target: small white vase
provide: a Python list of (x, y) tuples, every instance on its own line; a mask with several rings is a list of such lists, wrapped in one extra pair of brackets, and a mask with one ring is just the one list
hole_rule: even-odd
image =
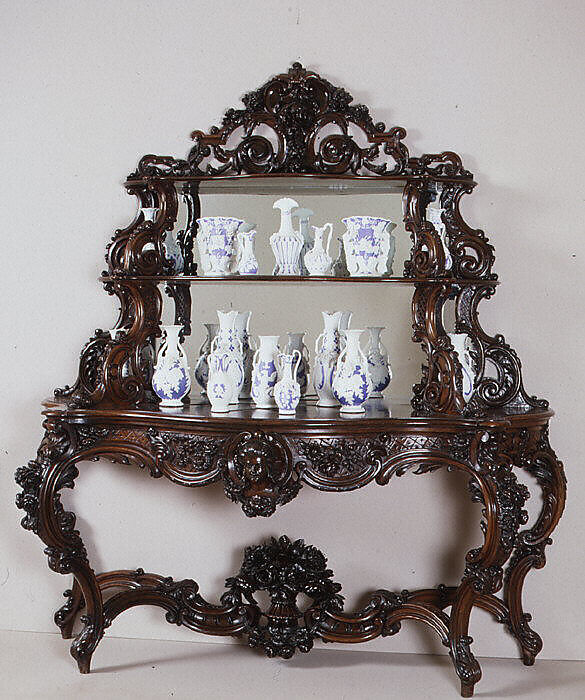
[(288, 340), (285, 349), (286, 354), (292, 354), (295, 350), (300, 353), (301, 359), (296, 374), (296, 378), (300, 386), (301, 396), (306, 395), (309, 381), (310, 361), (309, 351), (304, 342), (304, 337), (305, 333), (287, 332)]
[(368, 363), (368, 367), (372, 383), (372, 389), (371, 398), (382, 398), (382, 392), (388, 387), (392, 377), (391, 369), (388, 360), (388, 353), (380, 338), (383, 327), (368, 327), (369, 335), (369, 341), (365, 351)]
[(239, 395), (244, 382), (244, 368), (242, 344), (238, 336), (238, 331), (235, 327), (239, 312), (233, 310), (226, 312), (217, 310), (219, 321), (219, 329), (217, 334), (213, 340), (211, 346), (212, 353), (221, 356), (225, 354), (229, 354), (229, 361), (226, 366), (232, 380), (233, 387), (234, 391), (229, 403), (237, 404)]
[[(312, 248), (304, 255), (304, 262), (309, 275), (330, 276), (332, 272), (333, 261), (329, 253), (330, 244), (333, 231), (333, 227), (331, 223), (327, 223), (322, 227), (312, 227), (314, 231), (314, 239)], [(327, 228), (329, 229), (329, 233), (326, 244), (324, 244), (324, 239)]]
[(198, 229), (196, 239), (200, 257), (203, 276), (225, 276), (231, 274), (235, 271), (236, 243), (236, 236), (238, 228), (246, 222), (232, 217), (210, 216), (197, 219)]
[(365, 411), (364, 404), (370, 395), (372, 384), (369, 372), (367, 359), (358, 342), (364, 329), (345, 330), (346, 345), (339, 355), (336, 366), (333, 383), (334, 394), (341, 405), (341, 413), (360, 413)]
[(211, 354), (209, 358), (209, 376), (207, 386), (207, 393), (211, 406), (212, 413), (227, 413), (230, 409), (230, 402), (234, 392), (234, 387), (232, 378), (229, 369), (231, 359), (229, 353), (223, 354)]
[(219, 325), (215, 323), (204, 323), (207, 332), (207, 336), (199, 350), (199, 356), (195, 367), (194, 374), (196, 381), (200, 385), (202, 394), (206, 393), (209, 372), (208, 361), (209, 354), (211, 353), (211, 344), (219, 329)]
[(259, 346), (254, 355), (253, 362), (252, 381), (251, 396), (258, 408), (272, 408), (275, 406), (274, 395), (274, 387), (278, 379), (277, 364), (277, 359), (279, 352), (278, 342), (280, 336), (259, 336)]
[(453, 346), (462, 369), (462, 380), (463, 397), (466, 403), (470, 400), (474, 390), (475, 380), (475, 375), (473, 358), (471, 357), (472, 341), (467, 333), (447, 333)]
[(160, 405), (164, 407), (179, 407), (183, 405), (183, 399), (190, 390), (191, 384), (187, 359), (179, 339), (179, 334), (183, 327), (179, 324), (161, 327), (165, 334), (159, 350), (153, 374), (152, 383), (155, 393), (161, 400)]
[(332, 313), (322, 312), (324, 324), (324, 331), (317, 337), (315, 345), (315, 356), (313, 372), (313, 382), (318, 398), (317, 406), (324, 407), (338, 406), (339, 402), (334, 396), (332, 385), (336, 364), (341, 350), (340, 346), (339, 325), (342, 318), (342, 312), (337, 311)]
[(238, 247), (237, 256), (236, 271), (241, 275), (257, 275), (259, 271), (258, 262), (255, 255), (254, 246), (256, 231), (253, 224), (246, 224), (241, 226), (237, 234)]
[(300, 233), (294, 230), (292, 224), (292, 210), (299, 206), (292, 198), (281, 198), (274, 203), (273, 207), (279, 209), (281, 213), (281, 221), (279, 231), (271, 235), (270, 242), (276, 261), (273, 273), (275, 275), (297, 276), (301, 275), (300, 257), (304, 242), (303, 238)]
[(434, 207), (429, 205), (426, 212), (426, 218), (433, 226), (437, 232), (441, 241), (445, 257), (445, 270), (451, 270), (453, 262), (451, 254), (448, 245), (446, 227), (442, 219), (443, 209)]
[(279, 378), (274, 387), (274, 398), (280, 414), (289, 415), (294, 414), (299, 403), (301, 395), (300, 386), (296, 378), (297, 372), (301, 359), (301, 355), (298, 350), (294, 350), (292, 354), (280, 354), (278, 357), (278, 374)]

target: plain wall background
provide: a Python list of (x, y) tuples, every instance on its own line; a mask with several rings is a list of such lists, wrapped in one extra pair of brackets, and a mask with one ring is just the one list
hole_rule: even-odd
[[(375, 0), (358, 6), (336, 2), (149, 2), (104, 0), (100, 2), (1, 2), (3, 35), (0, 65), (3, 90), (2, 167), (2, 383), (0, 523), (0, 627), (8, 629), (56, 632), (51, 617), (70, 581), (49, 571), (38, 539), (18, 528), (13, 471), (34, 455), (41, 436), (39, 402), (57, 387), (74, 380), (80, 348), (96, 327), (110, 327), (116, 311), (96, 279), (102, 269), (105, 246), (114, 230), (130, 221), (136, 205), (120, 185), (144, 152), (185, 156), (190, 130), (218, 124), (226, 107), (239, 106), (240, 97), (298, 59), (369, 106), (375, 120), (406, 127), (411, 154), (456, 150), (480, 184), (462, 206), (468, 223), (485, 229), (495, 247), (501, 288), (480, 310), (486, 330), (503, 332), (522, 357), (527, 390), (549, 399), (556, 412), (550, 438), (569, 474), (569, 500), (544, 570), (530, 573), (525, 590), (526, 606), (544, 640), (544, 658), (583, 659), (585, 628), (580, 610), (583, 516), (578, 495), (583, 489), (580, 394), (583, 390), (583, 182), (580, 171), (585, 138), (582, 31), (585, 7), (581, 1), (396, 2)], [(139, 566), (178, 578), (195, 577), (208, 600), (215, 601), (223, 589), (223, 579), (237, 570), (243, 546), (261, 541), (266, 535), (287, 533), (323, 548), (351, 606), (365, 591), (381, 587), (397, 589), (455, 582), (461, 574), (464, 552), (480, 540), (478, 509), (470, 504), (464, 478), (444, 473), (402, 479), (384, 488), (372, 486), (350, 494), (324, 495), (308, 488), (270, 520), (249, 520), (215, 488), (190, 490), (103, 462), (83, 466), (76, 489), (64, 499), (78, 514), (78, 523), (98, 571)], [(159, 609), (126, 612), (107, 634), (191, 640), (190, 632), (166, 624)], [(479, 612), (470, 625), (477, 654), (516, 655), (514, 644), (501, 627)], [(372, 648), (401, 651), (442, 650), (427, 628), (407, 625), (398, 637), (374, 642)], [(194, 305), (214, 309), (228, 302), (228, 293), (204, 289)], [(252, 310), (260, 317), (270, 303), (287, 304), (285, 289), (269, 299), (259, 291)], [(348, 303), (384, 306), (383, 288)]]

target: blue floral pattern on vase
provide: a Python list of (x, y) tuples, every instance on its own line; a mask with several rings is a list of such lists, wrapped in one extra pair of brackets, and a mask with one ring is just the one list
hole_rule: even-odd
[(338, 359), (332, 387), (335, 396), (341, 405), (341, 413), (358, 413), (366, 411), (364, 405), (370, 394), (372, 387), (372, 383), (368, 368), (367, 358), (359, 345), (359, 339), (364, 330), (357, 329), (345, 330), (346, 344)]

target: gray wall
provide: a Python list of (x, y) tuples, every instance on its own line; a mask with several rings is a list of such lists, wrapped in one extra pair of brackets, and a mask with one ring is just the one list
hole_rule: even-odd
[[(190, 130), (218, 123), (225, 107), (237, 106), (240, 96), (299, 59), (370, 106), (375, 119), (409, 127), (408, 143), (413, 153), (456, 149), (481, 184), (462, 206), (469, 224), (483, 228), (495, 245), (502, 287), (481, 311), (486, 330), (504, 332), (523, 360), (527, 390), (550, 399), (558, 414), (551, 427), (551, 440), (567, 467), (571, 496), (544, 570), (529, 575), (525, 602), (545, 640), (544, 657), (583, 658), (585, 625), (574, 622), (582, 565), (583, 516), (576, 497), (585, 485), (577, 425), (583, 381), (583, 185), (576, 168), (585, 138), (582, 39), (585, 5), (580, 1), (399, 2), (374, 0), (358, 7), (329, 0), (243, 3), (102, 1), (98, 2), (4, 2), (1, 80), (3, 90), (2, 169), (3, 252), (1, 473), (0, 626), (9, 629), (55, 632), (51, 617), (69, 581), (48, 571), (40, 542), (17, 527), (12, 471), (33, 456), (41, 436), (38, 403), (56, 387), (74, 379), (79, 349), (96, 327), (109, 327), (115, 317), (112, 301), (97, 284), (107, 239), (133, 216), (135, 204), (120, 185), (143, 153), (186, 154)], [(221, 593), (224, 578), (236, 570), (242, 546), (282, 532), (323, 547), (351, 605), (366, 591), (381, 587), (400, 589), (458, 580), (465, 551), (480, 541), (479, 512), (469, 501), (464, 480), (448, 473), (406, 477), (385, 488), (372, 486), (352, 494), (324, 495), (308, 489), (270, 520), (249, 520), (222, 496), (219, 486), (200, 491), (184, 489), (105, 462), (83, 465), (77, 488), (65, 498), (79, 515), (79, 525), (97, 570), (139, 566), (177, 577), (194, 577), (212, 601)], [(371, 287), (328, 291), (307, 314), (306, 327), (315, 332), (320, 308), (352, 308), (361, 323), (383, 319), (398, 367), (418, 358), (415, 346), (407, 347), (408, 299), (403, 290)], [(256, 330), (282, 332), (305, 319), (282, 316), (291, 307), (290, 288), (249, 287), (235, 300), (230, 289), (194, 288), (197, 320), (228, 304), (253, 310)], [(108, 631), (112, 635), (183, 639), (192, 635), (165, 623), (159, 610), (128, 612)], [(477, 654), (516, 655), (515, 646), (500, 627), (479, 612), (471, 622)], [(440, 650), (440, 646), (425, 630), (409, 625), (396, 639), (373, 642), (372, 648), (405, 651)], [(402, 372), (391, 389), (400, 395), (406, 384)]]

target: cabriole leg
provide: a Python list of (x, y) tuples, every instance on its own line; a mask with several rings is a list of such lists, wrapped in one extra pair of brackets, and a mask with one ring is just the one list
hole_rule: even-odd
[(519, 644), (524, 665), (533, 665), (536, 657), (543, 647), (542, 638), (530, 627), (531, 615), (523, 611), (522, 594), (525, 579), (530, 570), (543, 568), (546, 562), (545, 547), (553, 542), (550, 536), (558, 523), (564, 508), (566, 493), (566, 480), (562, 463), (558, 460), (548, 441), (548, 425), (535, 432), (521, 456), (519, 466), (523, 468), (535, 478), (542, 491), (542, 508), (533, 526), (529, 529), (520, 532), (506, 575), (504, 596), (509, 612), (509, 629)]

